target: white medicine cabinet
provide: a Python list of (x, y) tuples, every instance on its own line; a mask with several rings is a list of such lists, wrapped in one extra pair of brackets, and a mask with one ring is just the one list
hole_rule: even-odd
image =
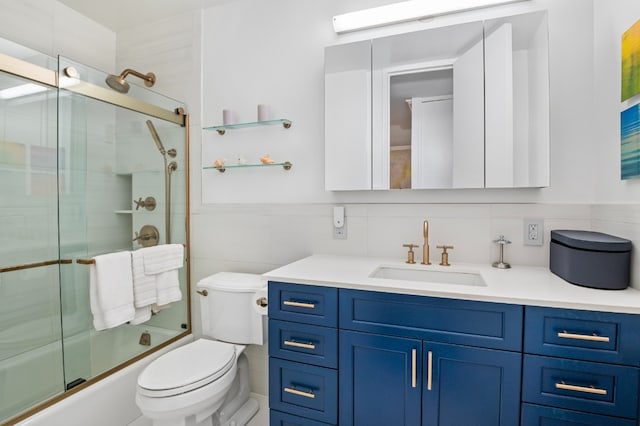
[(422, 189), (439, 188), (508, 188), (549, 186), (549, 100), (547, 12), (534, 12), (478, 22), (472, 22), (329, 47), (325, 48), (325, 189), (334, 191), (349, 190)]

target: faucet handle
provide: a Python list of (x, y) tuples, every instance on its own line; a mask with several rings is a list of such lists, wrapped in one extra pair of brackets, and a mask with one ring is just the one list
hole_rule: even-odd
[(407, 255), (407, 259), (406, 263), (411, 264), (415, 264), (413, 248), (417, 248), (419, 246), (416, 244), (403, 244), (403, 247), (405, 247), (409, 249)]
[(441, 260), (440, 265), (443, 266), (451, 266), (448, 262), (448, 256), (447, 249), (454, 249), (454, 246), (444, 245), (439, 245), (435, 247), (443, 250), (441, 257)]

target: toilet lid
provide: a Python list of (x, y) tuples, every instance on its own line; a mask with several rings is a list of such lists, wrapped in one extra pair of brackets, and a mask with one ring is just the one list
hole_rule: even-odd
[(208, 384), (222, 376), (232, 368), (236, 359), (236, 349), (234, 345), (227, 343), (202, 339), (193, 342), (166, 353), (150, 363), (138, 378), (138, 389), (141, 394), (154, 397), (163, 397), (187, 392)]

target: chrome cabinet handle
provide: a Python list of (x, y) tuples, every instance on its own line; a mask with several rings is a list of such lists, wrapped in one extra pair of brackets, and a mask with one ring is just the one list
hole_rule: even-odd
[(316, 395), (311, 392), (306, 392), (298, 390), (294, 388), (285, 387), (284, 390), (285, 392), (304, 397), (312, 399), (314, 399)]
[(416, 373), (416, 368), (417, 370), (416, 363), (417, 349), (412, 349), (412, 355), (411, 353), (412, 359), (412, 388), (416, 388), (416, 380), (417, 382)]
[(283, 302), (284, 305), (289, 306), (299, 307), (313, 309), (315, 308), (315, 304), (311, 303), (292, 301), (288, 300)]
[(316, 349), (316, 345), (310, 342), (308, 343), (298, 342), (294, 340), (286, 340), (282, 343), (287, 346), (309, 349)]
[(430, 351), (428, 352), (427, 367), (427, 390), (431, 391), (432, 389), (432, 382), (433, 376), (432, 372), (433, 366), (432, 352)]
[(588, 335), (569, 333), (567, 331), (557, 332), (557, 337), (563, 338), (581, 340), (600, 342), (609, 342), (611, 338), (604, 336), (592, 335)]
[(594, 394), (603, 395), (607, 395), (607, 390), (593, 387), (589, 387), (572, 385), (567, 384), (564, 382), (554, 384), (557, 389), (568, 390), (579, 392)]

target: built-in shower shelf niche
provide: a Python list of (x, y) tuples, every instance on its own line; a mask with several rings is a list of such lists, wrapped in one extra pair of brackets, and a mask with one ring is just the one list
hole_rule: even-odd
[(204, 127), (204, 130), (208, 130), (217, 131), (219, 135), (224, 135), (227, 129), (228, 130), (246, 128), (259, 126), (263, 126), (276, 125), (281, 124), (285, 129), (289, 129), (292, 124), (291, 120), (282, 118), (282, 119), (267, 120), (261, 121), (250, 122), (230, 124), (207, 127)]
[(279, 163), (255, 164), (241, 164), (233, 165), (213, 166), (203, 167), (204, 170), (217, 170), (221, 173), (225, 173), (226, 169), (239, 168), (244, 168), (267, 167), (280, 166), (287, 171), (291, 169), (293, 165), (290, 161), (286, 161)]

